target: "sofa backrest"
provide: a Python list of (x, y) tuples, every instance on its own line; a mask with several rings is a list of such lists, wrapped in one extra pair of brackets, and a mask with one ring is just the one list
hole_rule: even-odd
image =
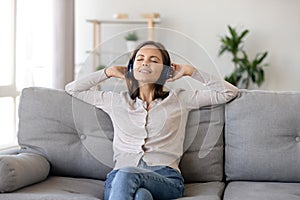
[(189, 116), (186, 127), (186, 134), (184, 144), (184, 148), (186, 150), (181, 159), (180, 168), (184, 177), (186, 182), (196, 182), (219, 181), (223, 181), (224, 167), (224, 159), (223, 155), (224, 149), (223, 135), (224, 121), (224, 105), (218, 105), (216, 106), (211, 106), (203, 107), (200, 109), (190, 111)]
[(225, 173), (227, 181), (237, 180), (270, 181), (277, 181), (300, 182), (300, 129), (300, 92), (288, 92), (254, 91), (241, 90), (237, 98), (225, 106)]
[[(112, 159), (113, 155), (112, 147), (113, 129), (111, 121), (108, 115), (100, 109), (72, 97), (63, 91), (51, 89), (33, 87), (24, 89), (21, 96), (19, 108), (19, 127), (18, 138), (21, 148), (21, 152), (26, 152), (37, 153), (47, 158), (51, 165), (51, 175), (57, 175), (99, 179), (104, 180), (107, 173), (112, 169), (113, 165)], [(224, 105), (207, 107), (198, 110), (191, 111), (186, 129), (185, 152), (182, 158), (180, 165), (181, 170), (186, 182), (213, 181), (221, 181), (223, 177), (223, 138), (224, 114)]]
[[(102, 159), (94, 156), (103, 156), (106, 161), (111, 163), (109, 155), (112, 155), (111, 142), (108, 138), (113, 136), (111, 134), (113, 130), (111, 126), (111, 122), (107, 114), (87, 104), (75, 99), (68, 95), (63, 91), (37, 87), (35, 88), (27, 88), (22, 91), (19, 107), (19, 121), (18, 140), (21, 147), (21, 152), (29, 152), (41, 154), (51, 163), (51, 175), (59, 175), (66, 176), (105, 179), (106, 173), (111, 170), (109, 164), (99, 161)], [(92, 154), (87, 147), (97, 148), (98, 154)], [(87, 134), (92, 135), (91, 137), (86, 137)], [(101, 125), (101, 131), (98, 130)], [(86, 126), (84, 129), (83, 124)]]

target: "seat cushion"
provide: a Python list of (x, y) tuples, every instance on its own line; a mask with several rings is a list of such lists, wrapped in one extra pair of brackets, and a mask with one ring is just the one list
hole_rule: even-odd
[[(12, 193), (5, 193), (0, 195), (0, 200), (65, 200), (99, 200), (103, 199), (104, 191), (104, 182), (99, 180), (85, 179), (65, 177), (55, 177), (53, 176), (38, 184), (32, 185), (19, 190)], [(186, 200), (220, 200), (223, 193), (224, 188), (225, 184), (221, 182), (210, 182), (206, 183), (201, 183), (185, 184), (185, 197), (179, 199)]]
[(85, 179), (74, 178), (64, 177), (49, 177), (48, 179), (40, 183), (30, 186), (24, 188), (16, 191), (13, 193), (5, 193), (0, 195), (0, 200), (59, 200), (96, 200), (103, 199), (104, 189), (104, 182), (99, 180)]
[(300, 183), (282, 183), (276, 182), (278, 183), (272, 182), (248, 182), (236, 181), (228, 184), (225, 189), (224, 196), (224, 200), (242, 200), (240, 199), (247, 200), (300, 200)]
[(222, 198), (223, 192), (225, 185), (223, 182), (208, 182), (206, 183), (197, 183), (185, 184), (185, 195), (183, 198), (179, 198), (179, 199), (184, 200), (221, 200)]

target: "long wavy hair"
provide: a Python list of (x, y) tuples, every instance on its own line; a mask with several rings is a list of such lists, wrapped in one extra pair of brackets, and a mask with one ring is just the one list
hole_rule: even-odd
[(163, 64), (163, 69), (161, 74), (159, 78), (156, 82), (154, 88), (154, 99), (160, 98), (164, 99), (165, 98), (169, 95), (169, 91), (164, 91), (164, 85), (168, 77), (164, 75), (167, 70), (171, 67), (171, 60), (168, 52), (162, 44), (158, 42), (152, 41), (147, 41), (138, 45), (138, 46), (133, 52), (129, 61), (127, 69), (126, 78), (127, 87), (131, 98), (133, 100), (139, 97), (139, 87), (138, 82), (134, 77), (133, 71), (133, 67), (134, 61), (138, 51), (143, 47), (147, 45), (151, 45), (154, 46), (161, 52)]

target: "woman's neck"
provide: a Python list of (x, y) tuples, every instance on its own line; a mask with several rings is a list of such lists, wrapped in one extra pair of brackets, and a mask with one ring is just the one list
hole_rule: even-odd
[(143, 101), (147, 102), (147, 107), (149, 107), (150, 103), (153, 101), (154, 97), (154, 92), (155, 86), (152, 84), (144, 84), (139, 87), (139, 96)]

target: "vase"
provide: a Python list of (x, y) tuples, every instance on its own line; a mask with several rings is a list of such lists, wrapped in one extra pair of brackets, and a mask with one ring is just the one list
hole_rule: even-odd
[(134, 51), (137, 45), (137, 41), (128, 41), (126, 42), (127, 46), (127, 50), (130, 52)]

